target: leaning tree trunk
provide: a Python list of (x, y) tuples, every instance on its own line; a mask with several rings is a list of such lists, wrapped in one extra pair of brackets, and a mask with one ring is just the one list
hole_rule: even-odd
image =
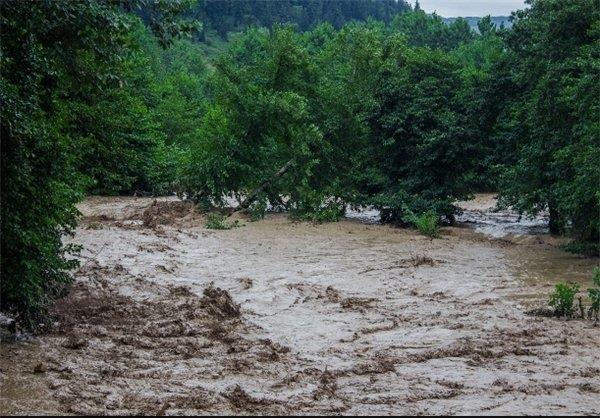
[(557, 235), (561, 233), (564, 226), (564, 221), (561, 216), (554, 203), (549, 203), (549, 230), (551, 234)]
[(273, 182), (282, 176), (292, 167), (294, 163), (294, 159), (291, 159), (278, 170), (273, 176), (266, 180), (262, 183), (249, 194), (241, 203), (235, 212), (249, 208), (252, 203), (257, 199), (259, 195), (265, 191)]

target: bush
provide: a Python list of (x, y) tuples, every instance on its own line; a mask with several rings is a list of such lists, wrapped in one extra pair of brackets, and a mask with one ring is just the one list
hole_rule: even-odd
[(555, 287), (555, 291), (551, 296), (549, 302), (550, 306), (554, 308), (554, 312), (556, 316), (569, 318), (573, 316), (574, 306), (574, 299), (580, 288), (579, 284), (558, 283)]
[(259, 199), (252, 204), (248, 210), (250, 217), (252, 221), (256, 221), (260, 220), (264, 218), (267, 210), (267, 204), (266, 200), (262, 199)]
[(567, 252), (578, 254), (590, 257), (597, 257), (600, 253), (600, 243), (595, 242), (591, 242), (579, 241), (577, 240), (566, 244), (560, 245), (561, 249)]
[(419, 216), (415, 219), (414, 224), (419, 231), (421, 233), (429, 237), (434, 238), (439, 237), (439, 217), (434, 211), (429, 211)]
[(323, 197), (315, 193), (307, 193), (302, 199), (297, 202), (295, 206), (291, 209), (291, 216), (296, 219), (318, 223), (329, 222), (336, 222), (343, 218), (345, 211), (344, 203), (337, 201), (324, 201)]
[(401, 224), (412, 225), (421, 233), (431, 238), (436, 238), (440, 236), (439, 229), (440, 229), (439, 222), (440, 218), (436, 211), (432, 210), (427, 211), (418, 216), (413, 213), (405, 204), (400, 211), (400, 212), (404, 214), (400, 221)]
[(209, 229), (222, 230), (228, 230), (240, 226), (238, 219), (233, 222), (226, 222), (224, 216), (220, 214), (216, 213), (209, 213), (205, 224), (205, 228)]

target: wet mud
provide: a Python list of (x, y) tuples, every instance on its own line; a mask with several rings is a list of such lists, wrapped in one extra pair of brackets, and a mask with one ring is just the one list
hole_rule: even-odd
[(0, 409), (4, 414), (154, 414), (159, 415), (218, 414), (600, 414), (600, 329), (585, 321), (568, 321), (526, 315), (527, 308), (543, 302), (556, 280), (587, 280), (596, 261), (563, 254), (545, 234), (490, 235), (467, 226), (443, 228), (442, 238), (432, 240), (411, 231), (366, 223), (355, 219), (320, 225), (291, 221), (284, 215), (273, 214), (258, 222), (243, 221), (244, 227), (221, 231), (204, 229), (204, 217), (177, 199), (92, 198), (81, 204), (83, 218), (72, 241), (85, 246), (72, 292), (52, 309), (53, 326), (48, 334), (13, 343), (3, 342), (0, 357), (1, 396)]

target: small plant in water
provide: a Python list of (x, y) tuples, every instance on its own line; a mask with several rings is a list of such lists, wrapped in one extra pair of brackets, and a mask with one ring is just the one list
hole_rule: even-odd
[(415, 218), (413, 222), (417, 229), (423, 234), (432, 238), (436, 238), (439, 237), (439, 217), (434, 211), (429, 211)]
[(558, 283), (556, 284), (554, 293), (550, 297), (549, 304), (554, 310), (555, 316), (571, 318), (573, 316), (574, 308), (574, 303), (575, 297), (579, 290), (580, 286), (579, 284)]
[(591, 302), (591, 306), (588, 310), (588, 319), (594, 319), (597, 323), (600, 319), (600, 267), (594, 268), (593, 276), (592, 280), (595, 287), (588, 289), (588, 294)]
[(237, 220), (232, 223), (225, 222), (225, 218), (223, 215), (216, 213), (210, 213), (207, 215), (207, 219), (205, 223), (205, 228), (209, 229), (222, 230), (227, 230), (236, 227), (240, 226)]

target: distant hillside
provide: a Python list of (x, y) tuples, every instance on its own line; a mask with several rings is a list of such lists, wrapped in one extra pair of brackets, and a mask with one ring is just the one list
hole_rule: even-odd
[[(497, 27), (501, 27), (502, 23), (506, 28), (510, 28), (512, 26), (512, 22), (509, 20), (509, 16), (492, 16), (492, 21)], [(464, 17), (463, 19), (467, 20), (469, 26), (475, 30), (477, 30), (477, 24), (482, 17)], [(449, 24), (453, 22), (459, 18), (453, 17), (451, 18), (443, 18), (444, 22)]]
[[(308, 30), (322, 22), (329, 22), (337, 28), (352, 20), (365, 20), (369, 18), (389, 22), (395, 14), (410, 10), (409, 4), (404, 0), (280, 0), (276, 1), (266, 0), (199, 0), (197, 4), (193, 9), (192, 15), (202, 21), (206, 30), (216, 31), (221, 37), (225, 38), (228, 32), (240, 31), (251, 25), (271, 27), (275, 23), (296, 23), (301, 30)], [(201, 39), (205, 36), (203, 32)]]

